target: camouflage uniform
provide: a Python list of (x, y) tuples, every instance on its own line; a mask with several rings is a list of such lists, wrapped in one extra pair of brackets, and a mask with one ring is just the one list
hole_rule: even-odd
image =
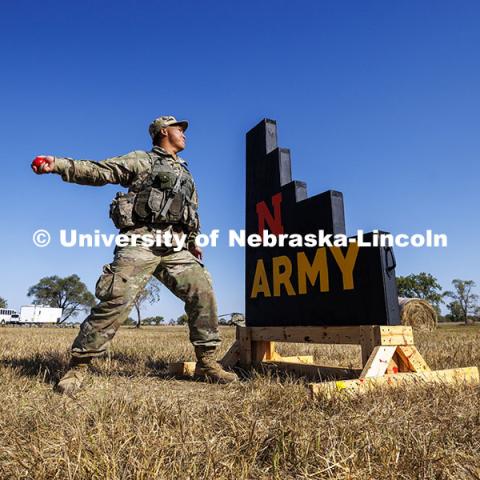
[[(220, 342), (218, 330), (216, 302), (209, 273), (201, 262), (185, 248), (176, 252), (172, 248), (143, 245), (140, 238), (135, 245), (115, 248), (113, 262), (104, 266), (102, 274), (97, 281), (95, 294), (99, 301), (82, 324), (80, 331), (72, 346), (72, 357), (86, 359), (103, 354), (120, 326), (126, 319), (133, 306), (134, 299), (153, 275), (167, 287), (177, 297), (184, 301), (190, 330), (190, 340), (195, 347), (216, 347)], [(61, 175), (64, 181), (85, 185), (101, 186), (107, 184), (118, 184), (129, 188), (133, 185), (140, 183), (151, 175), (153, 166), (152, 153), (163, 158), (177, 171), (186, 170), (186, 162), (179, 157), (168, 153), (160, 147), (154, 146), (151, 152), (135, 151), (122, 156), (110, 158), (99, 162), (56, 157), (54, 172)], [(128, 235), (148, 233), (152, 235), (163, 234), (167, 231), (172, 232), (175, 227), (171, 225), (164, 226), (160, 229), (154, 226), (142, 224), (121, 232)], [(193, 242), (198, 231), (189, 232), (188, 243)], [(193, 196), (195, 209), (199, 206), (195, 190)]]

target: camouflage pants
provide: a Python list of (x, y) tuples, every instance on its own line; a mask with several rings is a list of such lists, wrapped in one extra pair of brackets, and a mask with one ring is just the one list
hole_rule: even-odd
[(190, 332), (190, 341), (196, 346), (217, 346), (220, 342), (218, 331), (217, 308), (209, 274), (201, 262), (186, 250), (175, 252), (171, 250), (163, 253), (157, 249), (138, 245), (116, 248), (113, 263), (104, 266), (103, 273), (97, 281), (95, 294), (100, 301), (81, 325), (79, 333), (72, 346), (72, 357), (90, 357), (102, 355), (122, 323), (127, 319), (137, 295), (145, 286), (153, 275), (169, 289), (172, 293), (185, 302), (185, 311), (187, 315)]

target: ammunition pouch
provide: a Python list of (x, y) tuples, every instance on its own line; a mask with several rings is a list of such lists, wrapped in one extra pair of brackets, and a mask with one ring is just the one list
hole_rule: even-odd
[[(172, 224), (183, 223), (183, 212), (186, 200), (182, 191), (172, 193), (171, 190), (161, 190), (154, 187), (150, 187), (138, 193), (135, 203), (134, 208), (135, 215), (140, 221), (154, 224), (167, 223)], [(166, 213), (164, 210), (171, 197), (171, 201)]]
[(135, 223), (133, 213), (136, 194), (133, 192), (123, 193), (125, 192), (118, 192), (110, 205), (109, 215), (116, 227), (119, 229), (135, 226)]
[(182, 222), (185, 227), (189, 232), (194, 231), (198, 231), (200, 226), (199, 221), (198, 214), (196, 210), (190, 203), (190, 201), (187, 201), (187, 204), (183, 210), (183, 218)]

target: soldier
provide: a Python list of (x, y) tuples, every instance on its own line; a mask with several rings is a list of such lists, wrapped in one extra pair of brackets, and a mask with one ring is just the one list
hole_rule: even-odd
[(148, 129), (154, 146), (151, 151), (134, 151), (122, 156), (110, 158), (99, 162), (49, 156), (38, 157), (31, 165), (36, 174), (58, 173), (64, 181), (85, 185), (99, 186), (107, 184), (118, 184), (128, 188), (128, 193), (118, 193), (110, 207), (110, 215), (120, 232), (129, 236), (149, 234), (158, 238), (185, 234), (187, 240), (183, 249), (175, 251), (179, 244), (174, 242), (171, 247), (155, 245), (149, 247), (140, 237), (131, 245), (115, 248), (113, 262), (104, 266), (103, 271), (96, 284), (95, 293), (99, 301), (82, 324), (78, 335), (73, 343), (68, 371), (55, 386), (56, 392), (72, 394), (80, 387), (92, 358), (103, 355), (119, 327), (126, 320), (136, 297), (153, 275), (185, 303), (191, 340), (197, 357), (196, 376), (214, 382), (229, 383), (238, 379), (234, 373), (224, 371), (215, 360), (215, 351), (220, 343), (216, 302), (209, 274), (202, 262), (202, 251), (194, 242), (199, 230), (197, 195), (195, 185), (186, 163), (177, 154), (185, 148), (185, 131), (188, 126), (188, 121), (178, 121), (172, 116), (163, 116), (154, 120)]

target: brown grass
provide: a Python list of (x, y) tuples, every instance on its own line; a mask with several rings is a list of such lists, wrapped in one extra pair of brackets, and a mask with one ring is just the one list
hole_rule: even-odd
[[(67, 350), (76, 330), (0, 328), (0, 478), (71, 479), (149, 479), (153, 478), (198, 479), (411, 479), (471, 479), (480, 477), (480, 388), (442, 386), (392, 391), (382, 390), (358, 398), (338, 397), (331, 400), (309, 401), (302, 380), (249, 374), (237, 385), (221, 386), (167, 378), (166, 371), (167, 362), (194, 358), (184, 327), (122, 329), (115, 339), (110, 359), (97, 361), (84, 389), (74, 401), (50, 392), (54, 379), (67, 362)], [(480, 366), (480, 329), (476, 327), (441, 328), (431, 334), (416, 334), (417, 345), (433, 368)], [(352, 347), (279, 345), (284, 354), (312, 353), (319, 362), (359, 367), (359, 351)], [(233, 337), (233, 329), (224, 329), (224, 351)]]

